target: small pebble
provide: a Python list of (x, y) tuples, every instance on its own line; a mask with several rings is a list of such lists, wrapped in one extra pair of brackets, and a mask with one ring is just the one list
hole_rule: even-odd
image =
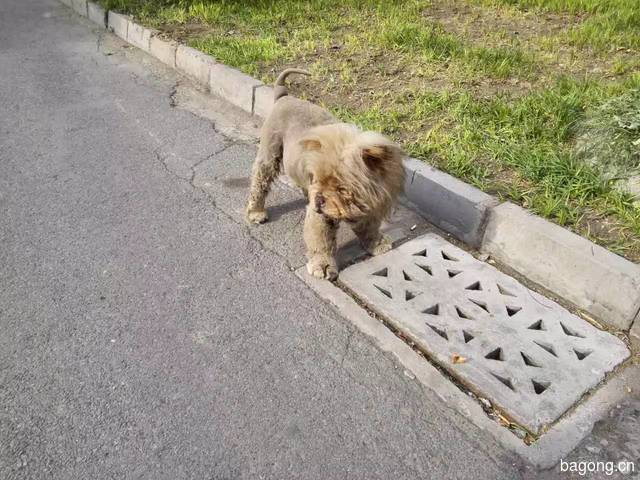
[(597, 454), (601, 452), (601, 448), (594, 446), (589, 446), (585, 447), (588, 452), (595, 454)]

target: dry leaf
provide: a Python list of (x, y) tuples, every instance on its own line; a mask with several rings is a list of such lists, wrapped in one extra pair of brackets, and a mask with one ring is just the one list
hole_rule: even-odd
[(457, 364), (465, 363), (467, 360), (467, 358), (458, 354), (453, 353), (455, 354), (452, 355), (452, 363)]

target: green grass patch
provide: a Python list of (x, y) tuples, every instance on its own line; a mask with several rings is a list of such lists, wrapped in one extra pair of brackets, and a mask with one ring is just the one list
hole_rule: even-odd
[(212, 36), (210, 37), (197, 38), (189, 42), (189, 45), (213, 56), (220, 61), (227, 64), (238, 68), (251, 75), (258, 75), (258, 66), (257, 62), (272, 62), (287, 57), (287, 50), (272, 37), (250, 38), (220, 37)]
[[(607, 100), (632, 86), (640, 86), (640, 76), (624, 85), (604, 85), (594, 82), (562, 79), (552, 88), (532, 93), (514, 100), (506, 97), (479, 99), (466, 93), (444, 92), (420, 92), (400, 98), (392, 107), (380, 103), (366, 110), (358, 112), (337, 108), (336, 113), (347, 120), (397, 138), (409, 135), (412, 139), (407, 145), (407, 150), (414, 155), (429, 159), (440, 167), (486, 190), (524, 204), (536, 212), (563, 225), (576, 226), (589, 211), (615, 215), (621, 222), (621, 227), (635, 237), (640, 237), (640, 207), (634, 206), (632, 196), (617, 191), (599, 164), (589, 165), (582, 161), (572, 144), (578, 127), (587, 117), (587, 112), (604, 105), (607, 112)], [(638, 116), (620, 120), (635, 132)], [(607, 122), (611, 122), (614, 116), (602, 113)], [(626, 93), (624, 105), (630, 105)], [(425, 134), (425, 122), (431, 123)]]
[(504, 78), (513, 75), (524, 75), (532, 70), (534, 63), (530, 56), (515, 46), (493, 48), (472, 46), (455, 36), (446, 32), (440, 25), (429, 23), (407, 23), (405, 19), (396, 18), (390, 21), (383, 22), (370, 36), (371, 40), (383, 48), (387, 48), (403, 53), (418, 56), (427, 61), (445, 61), (456, 60), (462, 68), (473, 74), (479, 73), (497, 78)]
[(548, 12), (578, 14), (585, 15), (584, 19), (577, 27), (570, 29), (565, 38), (575, 45), (580, 46), (587, 45), (602, 50), (609, 51), (616, 48), (625, 48), (636, 49), (640, 48), (640, 4), (634, 0), (480, 0), (483, 4), (496, 5), (505, 5), (521, 9), (534, 9)]
[(579, 129), (577, 148), (578, 155), (588, 163), (603, 171), (608, 178), (624, 178), (630, 175), (640, 175), (640, 89), (632, 89), (612, 98), (602, 105), (589, 111)]

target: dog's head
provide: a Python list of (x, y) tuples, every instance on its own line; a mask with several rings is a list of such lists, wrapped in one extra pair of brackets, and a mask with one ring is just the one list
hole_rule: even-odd
[(404, 172), (402, 164), (402, 153), (399, 147), (383, 136), (373, 132), (362, 132), (352, 125), (344, 124), (334, 124), (316, 127), (301, 139), (302, 157), (307, 175), (309, 203), (317, 212), (336, 220), (356, 221), (367, 216), (376, 216), (381, 218), (387, 215), (397, 197), (402, 190), (404, 182)]

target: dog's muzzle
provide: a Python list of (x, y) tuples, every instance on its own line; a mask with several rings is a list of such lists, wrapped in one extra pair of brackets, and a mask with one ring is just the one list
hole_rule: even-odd
[(324, 198), (321, 194), (317, 194), (315, 198), (315, 209), (317, 213), (322, 213), (322, 209), (323, 209), (326, 203), (325, 199)]

